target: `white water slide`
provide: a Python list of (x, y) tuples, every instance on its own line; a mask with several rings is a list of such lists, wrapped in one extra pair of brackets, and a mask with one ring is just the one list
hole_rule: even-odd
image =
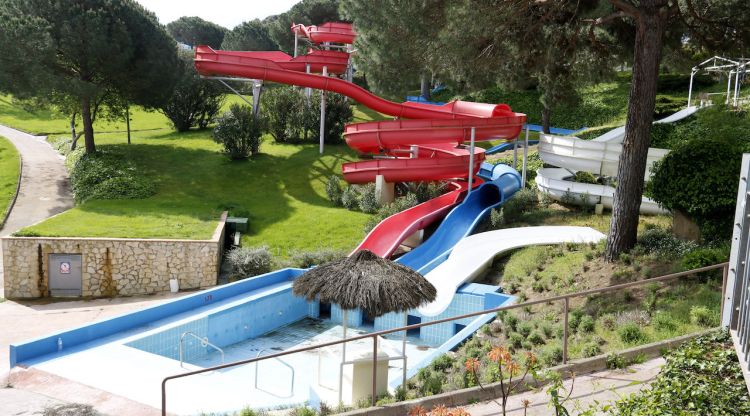
[[(654, 124), (663, 124), (676, 122), (688, 117), (695, 113), (701, 107), (694, 106), (690, 106), (671, 115), (665, 118), (655, 121)], [(591, 140), (597, 142), (613, 142), (620, 143), (623, 141), (625, 133), (625, 126), (621, 126)]]
[(419, 313), (424, 316), (437, 316), (448, 308), (458, 288), (466, 282), (474, 279), (489, 266), (497, 255), (510, 250), (533, 245), (544, 245), (568, 243), (595, 243), (605, 238), (604, 234), (589, 227), (565, 226), (539, 226), (504, 229), (476, 234), (462, 239), (453, 249), (447, 260), (425, 275), (428, 281), (434, 285), (437, 290), (436, 300), (418, 309)]

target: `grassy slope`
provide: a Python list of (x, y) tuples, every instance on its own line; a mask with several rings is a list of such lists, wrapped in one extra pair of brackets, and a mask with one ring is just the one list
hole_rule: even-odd
[(20, 165), (20, 159), (17, 150), (8, 139), (0, 136), (0, 218), (5, 218), (10, 204), (14, 196), (17, 189)]
[[(219, 146), (210, 139), (210, 131), (197, 131), (179, 134), (170, 129), (165, 118), (157, 113), (133, 111), (133, 145), (125, 145), (124, 133), (98, 133), (96, 139), (100, 149), (114, 148), (133, 159), (146, 175), (153, 175), (158, 188), (158, 195), (144, 200), (90, 201), (33, 227), (23, 230), (24, 234), (68, 236), (105, 236), (159, 238), (210, 238), (221, 206), (226, 205), (240, 206), (251, 211), (250, 231), (243, 241), (245, 245), (268, 245), (276, 252), (284, 255), (293, 250), (327, 247), (346, 249), (353, 247), (363, 236), (363, 226), (369, 215), (331, 207), (325, 195), (326, 177), (340, 172), (340, 163), (357, 159), (356, 155), (345, 146), (327, 146), (324, 157), (318, 154), (316, 145), (279, 145), (266, 138), (260, 155), (252, 160), (233, 162), (219, 153)], [(372, 116), (357, 110), (358, 118), (367, 119)], [(159, 130), (143, 129), (158, 124)], [(235, 96), (228, 103), (239, 101)]]

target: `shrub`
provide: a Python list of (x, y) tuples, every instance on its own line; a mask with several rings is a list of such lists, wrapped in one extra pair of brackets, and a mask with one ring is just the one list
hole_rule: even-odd
[(342, 205), (342, 194), (341, 179), (335, 175), (331, 175), (328, 180), (326, 184), (326, 193), (329, 200), (336, 206)]
[(595, 342), (590, 342), (583, 345), (582, 349), (582, 353), (584, 357), (593, 357), (598, 355), (601, 354), (601, 348), (599, 344)]
[(341, 202), (344, 207), (350, 210), (354, 210), (359, 207), (359, 197), (358, 193), (354, 187), (350, 185), (345, 188), (342, 192), (341, 197)]
[(690, 321), (694, 324), (704, 327), (709, 327), (718, 326), (719, 322), (718, 315), (705, 306), (693, 306), (690, 310)]
[(639, 237), (637, 245), (639, 250), (645, 253), (655, 254), (660, 257), (673, 258), (677, 258), (682, 256), (695, 249), (696, 245), (694, 242), (680, 240), (675, 237), (668, 231), (661, 228), (646, 229)]
[[(334, 144), (342, 142), (344, 129), (346, 124), (352, 121), (353, 117), (353, 111), (349, 102), (343, 95), (327, 92), (326, 97), (325, 132), (324, 143)], [(319, 137), (320, 109), (320, 91), (314, 91), (311, 98), (309, 107), (306, 109), (309, 111), (308, 128), (314, 132), (313, 137)]]
[(578, 326), (578, 329), (580, 332), (587, 333), (593, 332), (595, 324), (593, 317), (589, 315), (583, 315)]
[(359, 195), (360, 193), (359, 206), (361, 212), (370, 214), (376, 212), (380, 207), (376, 194), (376, 188), (374, 183), (368, 183), (370, 184), (363, 185), (359, 187)]
[[(686, 254), (681, 263), (682, 269), (685, 270), (690, 270), (713, 265), (728, 261), (730, 249), (729, 245), (721, 245), (723, 246), (708, 248), (710, 247), (698, 248)], [(711, 272), (702, 272), (707, 275), (712, 274), (718, 277), (722, 272), (720, 268)]]
[(518, 325), (518, 318), (513, 314), (509, 313), (503, 317), (503, 322), (510, 327), (510, 329), (514, 331), (517, 329)]
[(365, 225), (365, 232), (369, 232), (373, 228), (380, 222), (386, 218), (397, 213), (405, 210), (417, 205), (418, 201), (415, 194), (409, 193), (404, 196), (399, 198), (394, 201), (384, 206), (381, 206), (368, 222)]
[(300, 268), (308, 268), (314, 266), (323, 264), (328, 262), (346, 257), (346, 253), (344, 251), (327, 248), (318, 249), (309, 251), (304, 251), (293, 254), (291, 263)]
[(68, 159), (76, 159), (70, 172), (71, 186), (75, 196), (76, 202), (81, 203), (91, 199), (135, 199), (148, 198), (156, 192), (153, 184), (146, 175), (140, 173), (133, 162), (126, 158), (121, 154), (100, 151), (93, 154), (85, 154), (77, 151), (69, 154)]
[(254, 247), (250, 248), (242, 247), (234, 249), (228, 252), (226, 258), (231, 268), (233, 276), (240, 279), (270, 272), (273, 258), (271, 253), (265, 245), (260, 247)]
[(513, 348), (519, 348), (521, 347), (524, 340), (524, 336), (518, 333), (514, 332), (509, 335), (509, 341), (510, 343)]
[(545, 337), (549, 339), (553, 337), (554, 333), (554, 327), (549, 323), (544, 323), (540, 324), (540, 328)]
[(505, 224), (505, 221), (502, 208), (498, 209), (497, 208), (493, 208), (490, 213), (490, 223), (492, 227), (496, 229), (499, 228)]
[(448, 354), (443, 354), (435, 359), (432, 363), (432, 368), (436, 371), (446, 371), (452, 368), (455, 362), (455, 358)]
[(646, 340), (646, 336), (643, 332), (640, 326), (635, 323), (630, 322), (621, 326), (618, 330), (618, 334), (621, 340), (626, 344), (631, 345), (636, 344), (642, 342)]
[[(714, 136), (702, 137), (679, 144), (661, 160), (655, 163), (652, 172), (650, 192), (652, 198), (667, 209), (682, 211), (697, 222), (705, 239), (727, 239), (731, 231), (743, 147), (738, 142), (736, 137), (725, 137), (717, 134)], [(700, 176), (694, 173), (701, 172)]]
[(517, 331), (524, 337), (528, 337), (532, 331), (533, 327), (530, 323), (526, 322), (525, 322), (518, 324)]
[(657, 312), (652, 319), (652, 323), (657, 330), (671, 332), (677, 330), (677, 325), (672, 317), (668, 313), (662, 312)]
[(294, 87), (290, 86), (273, 86), (275, 87), (265, 89), (262, 95), (262, 99), (263, 115), (266, 120), (266, 125), (268, 133), (273, 137), (276, 142), (281, 143), (294, 142), (302, 139), (302, 132), (304, 127), (300, 121), (300, 113), (305, 110), (303, 109), (305, 97)]
[(563, 358), (563, 350), (561, 346), (557, 345), (551, 345), (542, 349), (540, 354), (540, 358), (541, 362), (547, 366), (552, 366), (556, 365), (561, 362)]
[(437, 375), (432, 374), (431, 376), (424, 381), (420, 389), (422, 395), (427, 396), (434, 395), (442, 393), (444, 379)]
[(234, 160), (243, 159), (247, 158), (258, 153), (260, 147), (263, 122), (261, 118), (254, 118), (251, 107), (237, 104), (233, 104), (228, 111), (223, 114), (218, 120), (213, 132), (213, 137), (214, 141), (222, 145), (224, 149), (224, 153)]
[(527, 340), (533, 344), (536, 345), (540, 345), (545, 344), (545, 340), (543, 334), (539, 331), (533, 331), (528, 335)]
[(608, 369), (621, 369), (626, 367), (627, 363), (623, 356), (615, 353), (610, 353), (606, 359), (606, 365)]
[(576, 331), (580, 323), (581, 319), (583, 315), (583, 311), (579, 309), (577, 309), (570, 312), (570, 316), (568, 322), (570, 329)]
[(582, 171), (577, 171), (574, 177), (575, 182), (589, 184), (598, 184), (597, 178), (591, 173), (590, 172)]
[(172, 95), (159, 110), (171, 121), (176, 130), (181, 132), (186, 131), (193, 127), (206, 128), (213, 120), (223, 105), (225, 93), (223, 86), (214, 81), (200, 78), (194, 66), (192, 53), (180, 53), (183, 74), (179, 79), (173, 90)]
[(511, 223), (519, 220), (523, 214), (533, 211), (538, 206), (538, 197), (536, 189), (523, 188), (519, 191), (503, 205), (503, 221), (506, 223)]

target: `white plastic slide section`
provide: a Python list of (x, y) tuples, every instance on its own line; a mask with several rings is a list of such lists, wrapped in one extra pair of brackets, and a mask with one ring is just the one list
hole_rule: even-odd
[(475, 278), (491, 264), (493, 259), (499, 254), (514, 249), (532, 245), (543, 245), (567, 243), (595, 243), (605, 238), (604, 234), (589, 227), (563, 226), (543, 226), (539, 227), (524, 227), (498, 230), (476, 234), (462, 239), (454, 248), (447, 260), (425, 275), (428, 281), (434, 285), (437, 290), (436, 300), (418, 309), (419, 313), (423, 316), (437, 316), (448, 308), (458, 288), (466, 282)]
[[(593, 205), (599, 203), (603, 204), (607, 208), (612, 209), (615, 189), (614, 187), (597, 184), (593, 184), (573, 182), (573, 175), (568, 170), (560, 168), (542, 168), (537, 171), (537, 175), (535, 179), (538, 189), (547, 194), (553, 199), (559, 201), (563, 200), (567, 192), (574, 198), (574, 202), (579, 204), (583, 201), (584, 195), (588, 195), (588, 204)], [(663, 209), (654, 201), (646, 197), (642, 197), (640, 209), (641, 213), (654, 215), (669, 213)]]
[[(538, 147), (538, 152), (541, 158), (545, 163), (572, 171), (584, 171), (600, 175), (617, 176), (619, 160), (623, 145), (615, 142), (595, 142), (572, 137), (567, 137), (541, 134)], [(665, 149), (650, 148), (648, 152), (647, 163), (645, 178), (649, 178), (653, 163), (661, 159), (669, 152)]]
[[(688, 117), (696, 112), (701, 107), (694, 106), (690, 106), (671, 115), (665, 118), (655, 121), (654, 124), (661, 124), (672, 123)], [(625, 133), (625, 127), (621, 126), (591, 140), (597, 142), (611, 142), (620, 143), (623, 141)]]

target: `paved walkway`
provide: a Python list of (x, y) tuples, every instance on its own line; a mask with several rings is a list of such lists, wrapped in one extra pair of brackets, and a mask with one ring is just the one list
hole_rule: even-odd
[(0, 232), (0, 236), (8, 235), (22, 228), (36, 223), (73, 207), (74, 201), (69, 186), (68, 176), (62, 156), (53, 149), (46, 141), (44, 137), (35, 136), (4, 126), (0, 124), (0, 135), (9, 139), (17, 149), (23, 160), (23, 169), (18, 197), (4, 227)]
[[(571, 398), (563, 405), (573, 414), (578, 414), (598, 402), (600, 408), (602, 404), (612, 403), (621, 398), (637, 391), (647, 386), (656, 376), (665, 362), (663, 358), (658, 358), (639, 364), (635, 364), (624, 370), (609, 370), (583, 375), (576, 377)], [(549, 407), (549, 397), (544, 386), (540, 391), (532, 391), (510, 396), (507, 407), (507, 415), (511, 416), (546, 416), (554, 413), (553, 409)], [(501, 413), (501, 407), (495, 403), (490, 401), (464, 407), (473, 416), (484, 416), (497, 415)], [(530, 400), (530, 406), (524, 414), (523, 400)], [(568, 379), (564, 383), (565, 388), (570, 388), (572, 380)]]

